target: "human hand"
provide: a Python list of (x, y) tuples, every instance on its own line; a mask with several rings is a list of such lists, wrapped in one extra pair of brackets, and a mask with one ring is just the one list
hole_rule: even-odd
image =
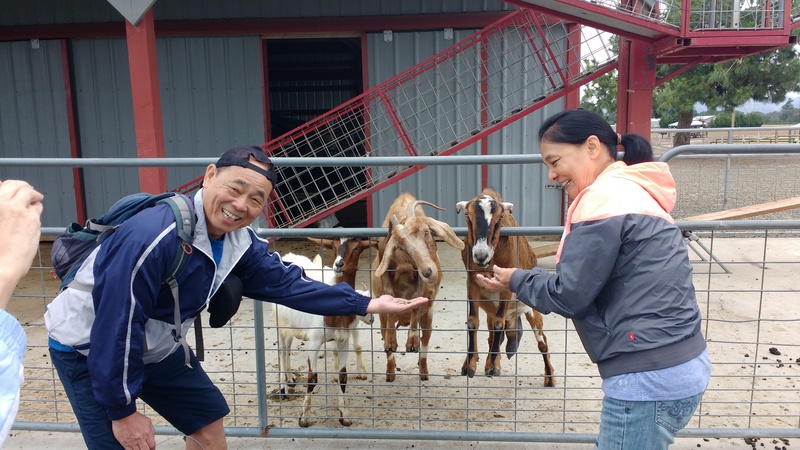
[(139, 412), (134, 413), (122, 419), (112, 421), (112, 430), (115, 437), (125, 450), (151, 450), (156, 448), (155, 435), (155, 430), (151, 420)]
[(17, 283), (28, 271), (39, 244), (43, 195), (35, 190), (27, 182), (16, 180), (7, 180), (0, 182), (0, 228), (4, 232), (0, 234), (0, 309), (4, 309)]
[(495, 291), (500, 291), (509, 290), (509, 284), (511, 276), (518, 269), (514, 268), (504, 268), (494, 265), (492, 269), (493, 271), (493, 277), (489, 278), (481, 274), (476, 274), (476, 278), (481, 285), (487, 289)]
[(373, 298), (369, 303), (366, 310), (366, 313), (378, 314), (397, 314), (416, 308), (429, 301), (428, 298), (423, 297), (419, 297), (410, 300), (401, 298), (397, 298), (387, 294), (384, 294), (377, 298)]

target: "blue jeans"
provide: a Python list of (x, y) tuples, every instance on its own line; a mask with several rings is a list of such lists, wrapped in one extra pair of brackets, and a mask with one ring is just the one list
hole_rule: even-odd
[[(145, 377), (142, 387), (141, 399), (185, 435), (190, 435), (201, 428), (216, 421), (230, 412), (224, 397), (202, 369), (192, 351), (190, 355), (192, 368), (187, 368), (184, 363), (184, 354), (182, 350), (178, 350), (160, 362), (145, 365)], [(81, 432), (89, 450), (122, 449), (115, 437), (104, 406), (96, 401), (92, 391), (92, 384), (87, 365), (87, 357), (77, 352), (64, 352), (50, 348), (51, 359), (55, 367), (80, 426)]]
[(666, 449), (674, 442), (675, 434), (687, 425), (700, 401), (702, 393), (685, 399), (666, 401), (625, 401), (604, 397), (599, 434), (594, 447), (600, 450), (659, 450)]

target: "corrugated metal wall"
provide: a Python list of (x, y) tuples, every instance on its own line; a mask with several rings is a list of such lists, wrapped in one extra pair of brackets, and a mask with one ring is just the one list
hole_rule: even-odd
[[(38, 48), (32, 48), (30, 41), (20, 42), (0, 42), (0, 126), (0, 153), (4, 157), (70, 157), (69, 133), (67, 121), (65, 93), (63, 81), (61, 48), (60, 41), (41, 41)], [(42, 222), (46, 224), (62, 223), (65, 217), (73, 217), (75, 210), (72, 170), (67, 168), (57, 169), (52, 168), (0, 167), (0, 179), (26, 179), (46, 196)]]
[[(157, 39), (159, 74), (164, 127), (166, 157), (215, 157), (233, 145), (244, 144), (262, 145), (265, 140), (261, 58), (261, 39), (257, 36), (227, 36), (223, 37), (173, 37)], [(205, 167), (172, 169), (168, 172), (168, 187), (174, 188), (202, 174)]]
[[(431, 166), (399, 182), (387, 187), (373, 197), (373, 223), (379, 227), (392, 201), (402, 192), (410, 192), (419, 198), (444, 207), (448, 211), (437, 211), (431, 208), (426, 209), (426, 214), (456, 226), (466, 226), (463, 217), (456, 214), (454, 207), (458, 201), (471, 199), (481, 191), (480, 166)], [(488, 166), (488, 185), (498, 190), (506, 200), (515, 204), (514, 215), (520, 223), (526, 226), (561, 225), (561, 190), (544, 188), (547, 181), (547, 173), (542, 165)], [(455, 31), (454, 40), (445, 40), (443, 32), (421, 32), (393, 33), (391, 42), (385, 42), (382, 32), (368, 35), (370, 86), (375, 85), (443, 50), (473, 33), (469, 30)], [(536, 134), (539, 125), (546, 117), (563, 109), (562, 102), (555, 102), (491, 135), (488, 141), (488, 153), (493, 154), (538, 154)], [(460, 92), (454, 101), (464, 104), (477, 104), (478, 92)], [(480, 142), (459, 151), (459, 155), (480, 155)], [(459, 122), (451, 117), (437, 117), (444, 133), (450, 123)], [(439, 86), (442, 91), (453, 87)], [(448, 98), (445, 93), (437, 98)], [(459, 108), (447, 108), (455, 111)]]
[[(166, 157), (214, 157), (235, 144), (262, 144), (264, 140), (263, 109), (260, 61), (260, 40), (257, 36), (159, 38), (157, 46)], [(84, 157), (116, 157), (133, 158), (137, 156), (126, 42), (122, 39), (81, 39), (72, 42), (75, 92), (81, 150)], [(139, 190), (138, 170), (133, 168), (87, 168), (83, 171), (88, 216), (96, 216), (124, 195)], [(168, 187), (174, 188), (201, 175), (204, 168), (168, 168)]]

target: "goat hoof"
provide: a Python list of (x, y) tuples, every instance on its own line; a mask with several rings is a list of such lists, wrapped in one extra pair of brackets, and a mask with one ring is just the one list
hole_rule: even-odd
[(344, 426), (348, 427), (352, 425), (352, 421), (346, 418), (341, 417), (339, 420), (339, 423), (343, 426)]
[(491, 377), (497, 375), (499, 376), (501, 373), (501, 369), (499, 368), (490, 368), (485, 371), (486, 376)]
[(420, 380), (423, 381), (428, 381), (429, 379), (429, 375), (427, 374), (420, 374)]
[(279, 400), (285, 400), (289, 397), (285, 388), (280, 388), (278, 392), (277, 392)]
[(475, 374), (475, 372), (473, 369), (469, 369), (466, 365), (465, 367), (462, 367), (461, 375), (464, 376), (468, 376), (469, 378), (473, 378)]
[(368, 378), (368, 376), (364, 373), (358, 373), (360, 374), (356, 374), (354, 377), (359, 380), (367, 380)]
[(309, 419), (301, 417), (299, 420), (299, 426), (303, 428), (306, 428), (310, 426), (311, 425), (311, 421)]
[(555, 387), (555, 378), (553, 377), (545, 377), (545, 381), (544, 386), (547, 387)]
[(387, 373), (386, 376), (386, 381), (389, 382), (394, 382), (395, 380), (395, 374), (393, 373)]
[(411, 345), (406, 347), (406, 352), (409, 353), (417, 353), (419, 350), (420, 349), (416, 346)]

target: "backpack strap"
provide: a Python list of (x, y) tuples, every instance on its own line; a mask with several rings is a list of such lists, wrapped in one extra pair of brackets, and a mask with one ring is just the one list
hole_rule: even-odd
[(181, 319), (179, 299), (179, 288), (176, 277), (183, 268), (192, 250), (191, 245), (193, 241), (196, 222), (193, 207), (189, 198), (179, 194), (163, 199), (157, 203), (165, 203), (170, 206), (175, 216), (177, 233), (181, 242), (175, 258), (170, 268), (169, 274), (165, 281), (169, 285), (174, 301), (174, 326), (172, 331), (173, 339), (181, 344), (184, 351), (186, 365), (190, 368), (189, 348), (185, 338), (181, 332)]

